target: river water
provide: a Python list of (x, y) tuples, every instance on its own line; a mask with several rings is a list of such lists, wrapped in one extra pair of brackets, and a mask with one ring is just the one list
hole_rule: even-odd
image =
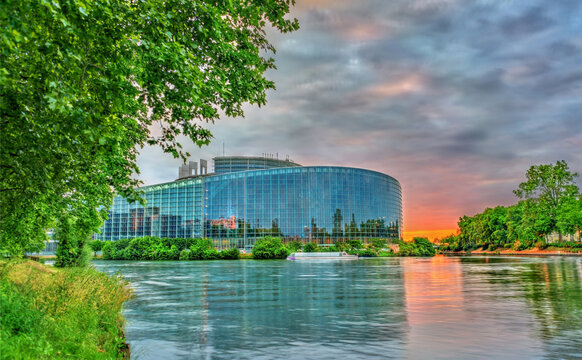
[(433, 258), (390, 258), (349, 261), (214, 261), (160, 262), (96, 261), (95, 266), (107, 272), (120, 271), (133, 285), (136, 297), (125, 305), (126, 333), (133, 359), (449, 359), (582, 359), (582, 257), (450, 257), (438, 256)]

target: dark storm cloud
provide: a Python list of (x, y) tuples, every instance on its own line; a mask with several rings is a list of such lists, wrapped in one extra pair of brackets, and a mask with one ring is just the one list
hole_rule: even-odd
[[(508, 0), (422, 0), (394, 1), (306, 0), (297, 2), (292, 14), (300, 20), (301, 30), (290, 34), (268, 33), (278, 51), (275, 57), (278, 70), (269, 72), (268, 77), (276, 82), (277, 90), (268, 94), (268, 104), (261, 108), (247, 106), (245, 119), (222, 119), (211, 127), (216, 139), (211, 146), (200, 150), (191, 145), (193, 157), (221, 156), (224, 141), (227, 154), (259, 155), (266, 152), (285, 154), (306, 165), (327, 164), (364, 167), (388, 173), (399, 179), (404, 189), (406, 223), (410, 230), (425, 227), (453, 227), (459, 215), (481, 211), (484, 207), (516, 202), (512, 194), (530, 165), (566, 160), (575, 171), (582, 172), (582, 20), (582, 1)], [(147, 182), (159, 181), (162, 166), (169, 168), (167, 159), (148, 151), (149, 156), (139, 158)], [(426, 220), (429, 213), (437, 214), (441, 225)], [(177, 169), (180, 161), (171, 164)]]

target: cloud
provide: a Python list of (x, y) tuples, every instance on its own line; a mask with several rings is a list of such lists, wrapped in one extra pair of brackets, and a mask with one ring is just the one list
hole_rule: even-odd
[(404, 77), (396, 81), (390, 81), (374, 85), (366, 90), (364, 96), (375, 98), (381, 98), (392, 97), (417, 92), (422, 89), (423, 82), (420, 76), (413, 74)]
[[(512, 194), (530, 165), (566, 160), (574, 171), (582, 172), (582, 101), (582, 23), (579, 19), (582, 2), (575, 0), (492, 1), (414, 0), (399, 2), (380, 0), (343, 0), (315, 1), (299, 0), (292, 14), (300, 20), (301, 30), (290, 34), (268, 33), (278, 51), (275, 57), (278, 70), (267, 73), (278, 89), (268, 93), (268, 104), (260, 108), (245, 106), (246, 118), (221, 120), (210, 126), (216, 138), (209, 147), (199, 149), (191, 144), (186, 145), (195, 159), (221, 155), (224, 142), (226, 154), (258, 155), (265, 153), (289, 154), (294, 160), (305, 165), (337, 165), (363, 167), (387, 173), (400, 180), (404, 190), (405, 225), (408, 230), (455, 227), (459, 216), (473, 214), (487, 207), (518, 201)], [(144, 180), (149, 183), (174, 180), (179, 162), (156, 150), (145, 149), (140, 159)]]

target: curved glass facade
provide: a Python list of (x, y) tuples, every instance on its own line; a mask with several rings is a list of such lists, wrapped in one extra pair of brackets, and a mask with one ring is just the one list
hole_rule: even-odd
[(251, 246), (256, 238), (267, 235), (279, 236), (287, 240), (294, 240), (329, 243), (355, 238), (361, 239), (376, 238), (400, 238), (402, 225), (402, 204), (401, 187), (396, 179), (378, 172), (354, 168), (317, 166), (311, 167), (299, 166), (218, 174), (183, 180), (143, 188), (147, 206), (143, 207), (138, 204), (129, 204), (121, 197), (116, 198), (109, 217), (97, 239), (112, 240), (150, 235), (164, 237), (207, 237), (215, 240), (218, 247)]

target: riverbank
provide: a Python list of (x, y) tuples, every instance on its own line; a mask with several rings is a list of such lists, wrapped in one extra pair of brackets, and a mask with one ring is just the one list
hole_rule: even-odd
[(441, 254), (448, 255), (492, 255), (515, 256), (582, 256), (582, 251), (575, 252), (573, 251), (568, 251), (564, 249), (556, 250), (558, 249), (543, 249), (543, 250), (535, 248), (518, 251), (510, 249), (502, 249), (491, 251), (485, 250), (479, 249), (468, 251), (450, 252), (452, 251), (441, 252)]
[(123, 329), (124, 320), (121, 315), (122, 306), (132, 295), (127, 283), (120, 277), (107, 275), (92, 268), (80, 269), (58, 269), (28, 260), (20, 261), (0, 261), (0, 332), (2, 340), (0, 344), (1, 358), (12, 359), (45, 358), (113, 359), (129, 358), (129, 348), (126, 344)]

